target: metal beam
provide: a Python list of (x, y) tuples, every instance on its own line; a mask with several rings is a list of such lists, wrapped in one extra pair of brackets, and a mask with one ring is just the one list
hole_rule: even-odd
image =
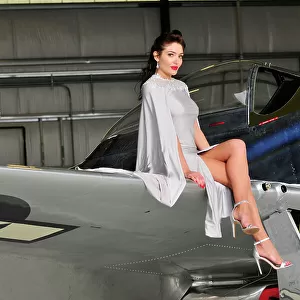
[(160, 0), (160, 13), (161, 29), (161, 33), (168, 32), (170, 32), (170, 19), (169, 4), (169, 0)]
[[(147, 59), (147, 55), (140, 55), (138, 56), (122, 56), (118, 57), (114, 56), (108, 57), (82, 57), (84, 58), (77, 57), (73, 58), (37, 59), (18, 59), (0, 60), (0, 68), (27, 66), (29, 67), (40, 66), (57, 66), (61, 67), (75, 65), (81, 65), (83, 66), (101, 64), (101, 70), (82, 71), (70, 71), (69, 75), (77, 74), (102, 75), (137, 74), (142, 70), (138, 68), (126, 68), (125, 64), (131, 64), (143, 65)], [(234, 59), (239, 58), (240, 53), (208, 53), (210, 54), (202, 53), (193, 53), (189, 54), (185, 54), (185, 60), (215, 60)], [(263, 58), (296, 58), (300, 57), (300, 51), (289, 51), (284, 52), (277, 52), (243, 53), (244, 57)], [(113, 64), (125, 65), (118, 69), (109, 69), (109, 65), (115, 65)], [(103, 64), (107, 64), (107, 69), (103, 69)], [(54, 72), (48, 71), (43, 73), (56, 73)]]
[(38, 86), (51, 86), (60, 84), (75, 83), (80, 83), (103, 82), (120, 80), (125, 81), (138, 81), (141, 69), (135, 69), (133, 70), (122, 70), (120, 73), (119, 70), (111, 70), (89, 71), (67, 71), (45, 72), (18, 72), (0, 73), (0, 88), (5, 87)]
[(122, 75), (136, 75), (140, 74), (140, 69), (128, 69), (126, 70), (106, 70), (84, 71), (60, 71), (50, 72), (52, 71), (46, 72), (27, 72), (29, 73), (24, 72), (0, 74), (0, 78), (32, 78), (39, 77), (37, 78), (46, 77), (61, 77), (82, 76), (93, 76)]
[[(229, 1), (174, 1), (170, 2), (170, 7), (178, 6), (182, 6), (186, 7), (190, 6), (197, 7), (235, 7), (236, 5), (236, 1), (232, 1), (228, 0)], [(240, 6), (300, 6), (300, 1), (298, 0), (241, 0)]]
[[(106, 1), (108, 2), (94, 3), (67, 3), (45, 4), (0, 4), (0, 10), (54, 10), (69, 9), (67, 10), (74, 9), (93, 9), (98, 8), (96, 9), (103, 8), (135, 8), (139, 7), (139, 2), (124, 2), (112, 2)], [(158, 3), (156, 3), (156, 6), (158, 6)], [(153, 5), (152, 3), (151, 6)]]
[(29, 66), (50, 65), (64, 65), (81, 64), (88, 65), (93, 64), (126, 63), (133, 63), (131, 62), (140, 63), (145, 63), (147, 56), (143, 55), (133, 56), (116, 56), (94, 57), (81, 57), (63, 58), (65, 57), (57, 58), (33, 59), (0, 59), (0, 66)]
[[(43, 10), (48, 9), (52, 10), (59, 9), (77, 9), (118, 8), (125, 8), (152, 7), (161, 7), (160, 1), (156, 0), (148, 1), (126, 1), (122, 2), (121, 1), (90, 3), (64, 3), (42, 4), (0, 4), (0, 10), (33, 10), (41, 9)], [(230, 6), (232, 7), (236, 6), (236, 1), (228, 0), (219, 1), (215, 0), (209, 1), (204, 0), (194, 1), (172, 1), (168, 4), (171, 7), (190, 6), (201, 7), (226, 7)], [(243, 0), (241, 2), (241, 6), (300, 6), (300, 0)]]
[(298, 6), (300, 5), (300, 1), (298, 0), (241, 0), (241, 6)]
[(43, 122), (72, 121), (70, 120), (77, 121), (81, 120), (102, 119), (109, 119), (114, 118), (118, 119), (124, 116), (129, 110), (119, 110), (121, 111), (107, 112), (89, 113), (85, 112), (79, 113), (74, 113), (70, 118), (69, 114), (64, 114), (60, 113), (48, 115), (44, 114), (31, 115), (23, 116), (18, 115), (4, 116), (0, 116), (0, 123), (26, 123), (39, 122)]
[(236, 17), (237, 21), (236, 23), (237, 35), (239, 50), (239, 58), (242, 59), (243, 59), (243, 51), (242, 34), (243, 29), (242, 31), (241, 12), (240, 5), (241, 1), (239, 0), (237, 0), (236, 3)]

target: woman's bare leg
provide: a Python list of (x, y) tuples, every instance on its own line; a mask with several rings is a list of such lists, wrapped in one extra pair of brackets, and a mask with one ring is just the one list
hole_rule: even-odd
[[(247, 199), (251, 204), (251, 209), (253, 210), (253, 214), (252, 215), (254, 224), (260, 228), (259, 232), (253, 235), (254, 240), (257, 241), (264, 239), (268, 236), (261, 221), (261, 220), (257, 206), (256, 202), (251, 189), (250, 188), (248, 199)], [(277, 264), (281, 264), (282, 263), (282, 259), (273, 244), (270, 240), (268, 240), (263, 243), (256, 246), (257, 249), (260, 255), (264, 257), (268, 258), (273, 262)]]
[[(238, 140), (232, 140), (221, 144), (215, 148), (201, 155), (202, 158), (210, 170), (215, 180), (232, 189), (235, 202), (238, 202), (242, 200), (248, 200), (251, 205), (241, 205), (237, 207), (235, 217), (240, 220), (244, 226), (252, 224), (260, 228), (259, 232), (253, 235), (254, 241), (262, 240), (268, 236), (261, 221), (255, 199), (252, 192), (248, 172), (248, 163), (246, 157), (245, 146), (240, 141), (236, 142)], [(279, 264), (283, 261), (271, 241), (267, 241), (256, 246), (260, 255), (269, 259), (275, 263)], [(228, 164), (229, 159), (233, 160)], [(241, 153), (236, 154), (239, 150)], [(246, 167), (242, 165), (246, 163)], [(244, 158), (239, 156), (244, 155)]]
[[(249, 190), (251, 189), (250, 185), (250, 181), (248, 168), (248, 164), (246, 154), (246, 148), (245, 143), (241, 140), (233, 139), (220, 144), (216, 147), (207, 152), (203, 153), (201, 156), (206, 163), (206, 159), (213, 159), (225, 163), (225, 170), (227, 178), (228, 183), (233, 192), (234, 196), (234, 201), (237, 203), (243, 200), (247, 200), (248, 198)], [(252, 219), (254, 214), (249, 210), (250, 205), (243, 204), (237, 207), (235, 217), (242, 222), (243, 226), (247, 226), (250, 224), (260, 226), (255, 224)], [(219, 181), (217, 177), (221, 176), (211, 170), (212, 173), (216, 181)], [(212, 168), (207, 164), (210, 170)]]

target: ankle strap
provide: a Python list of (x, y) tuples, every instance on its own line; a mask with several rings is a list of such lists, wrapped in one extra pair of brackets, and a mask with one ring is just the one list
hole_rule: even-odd
[(256, 245), (263, 243), (263, 242), (268, 240), (271, 238), (268, 237), (264, 239), (256, 242), (253, 244)]
[(234, 208), (235, 208), (241, 204), (245, 203), (249, 203), (249, 201), (247, 200), (243, 200), (239, 202), (234, 204)]

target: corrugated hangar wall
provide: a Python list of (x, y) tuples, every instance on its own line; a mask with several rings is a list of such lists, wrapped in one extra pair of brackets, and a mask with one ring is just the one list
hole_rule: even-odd
[[(137, 76), (113, 75), (116, 71), (123, 73), (140, 69), (144, 64), (148, 52), (154, 39), (160, 32), (160, 23), (159, 8), (140, 7), (118, 8), (99, 8), (87, 9), (33, 9), (0, 11), (0, 141), (2, 150), (0, 154), (0, 164), (17, 163), (40, 166), (70, 166), (81, 161), (99, 142), (109, 127), (122, 115), (137, 104)], [(300, 22), (300, 6), (241, 7), (239, 23), (236, 7), (170, 7), (171, 28), (181, 29), (187, 43), (186, 60), (180, 74), (185, 74), (210, 64), (233, 57), (250, 55), (290, 69), (299, 70), (300, 42), (296, 37)], [(70, 77), (65, 84), (57, 80), (57, 73), (69, 71)], [(97, 75), (97, 71), (105, 71), (108, 75)], [(27, 73), (36, 74), (30, 77)]]

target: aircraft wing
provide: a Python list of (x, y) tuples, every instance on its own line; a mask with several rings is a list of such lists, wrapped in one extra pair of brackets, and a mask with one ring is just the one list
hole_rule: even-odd
[[(230, 221), (225, 218), (222, 224), (223, 239), (214, 239), (206, 237), (204, 233), (204, 223), (206, 211), (205, 192), (192, 182), (188, 182), (186, 188), (173, 208), (169, 208), (156, 201), (146, 190), (142, 181), (128, 172), (124, 174), (115, 174), (68, 170), (54, 170), (11, 167), (1, 167), (0, 172), (0, 256), (3, 270), (7, 270), (0, 275), (2, 294), (5, 299), (15, 299), (22, 294), (22, 299), (69, 299), (107, 299), (181, 299), (194, 286), (208, 287), (213, 277), (216, 283), (226, 280), (228, 287), (224, 294), (234, 287), (237, 279), (241, 285), (256, 278), (258, 274), (252, 254), (253, 243), (252, 238), (241, 233), (233, 240)], [(288, 192), (279, 192), (277, 186), (265, 191), (261, 181), (255, 182), (253, 188), (258, 199), (264, 200), (268, 207), (262, 207), (265, 218), (274, 212), (279, 204), (285, 210), (282, 205), (288, 203)], [(291, 203), (299, 208), (300, 204), (295, 201), (299, 194), (298, 186), (293, 186), (293, 193)], [(259, 286), (255, 285), (257, 294), (266, 283), (262, 282)], [(274, 283), (275, 277), (267, 277)], [(273, 198), (273, 203), (266, 202)]]

